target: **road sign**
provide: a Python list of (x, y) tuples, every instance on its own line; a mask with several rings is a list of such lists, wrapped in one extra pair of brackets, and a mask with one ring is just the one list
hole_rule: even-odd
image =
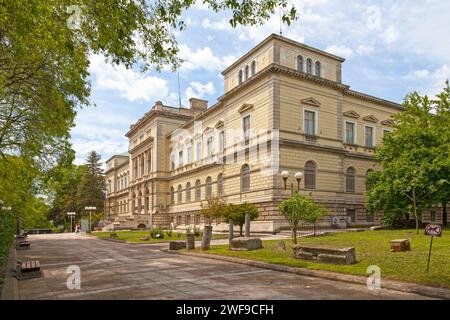
[(425, 228), (425, 235), (430, 236), (437, 237), (441, 237), (442, 233), (442, 228), (440, 225), (436, 224), (428, 224)]

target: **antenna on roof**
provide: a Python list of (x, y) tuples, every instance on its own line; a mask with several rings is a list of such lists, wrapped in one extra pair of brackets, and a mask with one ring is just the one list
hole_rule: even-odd
[(177, 76), (178, 86), (179, 102), (179, 107), (181, 110), (181, 97), (180, 82), (180, 78), (178, 70), (177, 72)]

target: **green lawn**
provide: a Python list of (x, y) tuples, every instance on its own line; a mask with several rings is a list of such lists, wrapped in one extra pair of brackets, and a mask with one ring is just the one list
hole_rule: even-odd
[[(299, 238), (299, 244), (310, 244), (336, 246), (355, 246), (358, 264), (345, 266), (324, 264), (295, 259), (292, 256), (292, 246), (291, 241), (285, 241), (287, 250), (283, 252), (277, 249), (278, 240), (263, 242), (264, 249), (248, 252), (228, 250), (228, 246), (214, 246), (207, 253), (231, 256), (267, 262), (311, 269), (318, 269), (364, 276), (369, 276), (366, 272), (368, 266), (375, 265), (380, 266), (382, 279), (386, 278), (403, 281), (442, 287), (450, 288), (450, 230), (444, 230), (443, 238), (434, 238), (430, 269), (430, 273), (426, 274), (426, 265), (430, 241), (430, 237), (424, 236), (422, 230), (420, 235), (416, 235), (415, 230), (384, 230), (378, 231), (351, 232), (334, 234), (312, 238)], [(411, 252), (390, 252), (389, 240), (411, 238)]]
[[(165, 233), (163, 239), (154, 239), (152, 238), (148, 240), (141, 240), (141, 237), (149, 236), (149, 231), (116, 231), (117, 237), (112, 239), (124, 241), (139, 243), (144, 243), (165, 242), (175, 240), (186, 240), (186, 233), (181, 233), (173, 232), (171, 237), (169, 237)], [(90, 234), (101, 238), (110, 238), (110, 232), (93, 232)], [(229, 237), (225, 234), (213, 234), (212, 239), (219, 239), (226, 238)], [(196, 240), (201, 240), (201, 237), (196, 237)]]

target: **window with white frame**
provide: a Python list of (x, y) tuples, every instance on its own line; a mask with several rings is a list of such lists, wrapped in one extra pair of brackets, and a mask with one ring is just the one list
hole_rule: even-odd
[(187, 148), (187, 162), (188, 164), (192, 163), (192, 145), (189, 145)]
[(365, 125), (365, 146), (368, 147), (374, 147), (375, 144), (374, 129), (375, 131), (374, 127)]
[(174, 170), (175, 168), (175, 155), (173, 154), (171, 154), (170, 159), (170, 170)]
[(314, 135), (316, 134), (317, 124), (317, 112), (312, 110), (309, 110), (305, 109), (304, 112), (304, 132), (309, 135)]
[(392, 133), (392, 130), (390, 129), (383, 129), (383, 139), (391, 133)]
[(208, 157), (213, 155), (214, 150), (213, 147), (213, 137), (211, 136), (210, 135), (207, 139), (206, 145), (207, 155)]
[(353, 122), (346, 121), (345, 126), (345, 143), (350, 144), (355, 144), (356, 139), (355, 138), (355, 123)]
[(195, 159), (196, 161), (200, 161), (202, 157), (202, 145), (201, 140), (198, 140), (196, 143), (196, 159)]
[(224, 130), (222, 130), (219, 132), (218, 147), (219, 152), (223, 152), (224, 150), (224, 136), (225, 138)]
[(242, 118), (242, 128), (244, 136), (245, 145), (248, 145), (249, 143), (251, 127), (251, 115), (249, 114)]
[(178, 167), (182, 167), (184, 166), (183, 151), (179, 151), (178, 156)]

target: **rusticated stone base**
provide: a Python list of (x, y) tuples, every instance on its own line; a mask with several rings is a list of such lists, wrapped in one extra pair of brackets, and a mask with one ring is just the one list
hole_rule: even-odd
[(169, 244), (169, 250), (177, 250), (186, 249), (187, 245), (186, 246), (186, 241), (170, 241)]
[(235, 238), (230, 241), (230, 250), (239, 251), (250, 251), (259, 249), (263, 248), (262, 242), (260, 238), (239, 237)]

